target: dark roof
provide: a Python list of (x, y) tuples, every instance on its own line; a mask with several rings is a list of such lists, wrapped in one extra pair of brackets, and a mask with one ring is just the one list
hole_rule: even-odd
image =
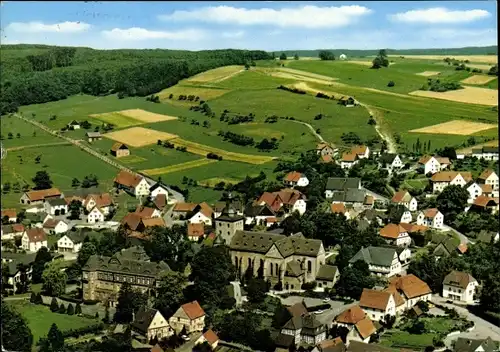
[(325, 331), (326, 330), (326, 326), (317, 320), (314, 314), (308, 314), (303, 316), (302, 317), (302, 326), (301, 335), (304, 335), (315, 336)]
[(36, 253), (16, 253), (4, 251), (1, 252), (2, 260), (11, 260), (19, 262), (25, 264), (30, 264), (34, 262), (36, 257)]
[(382, 154), (379, 159), (381, 161), (379, 162), (385, 163), (392, 164), (397, 155), (398, 154), (386, 153), (384, 154)]
[(477, 348), (481, 346), (485, 352), (492, 352), (498, 350), (500, 344), (496, 341), (494, 341), (490, 337), (481, 340), (477, 340), (465, 338), (458, 338), (455, 343), (454, 348), (454, 352), (475, 352)]
[(66, 201), (62, 198), (50, 198), (46, 200), (51, 206), (56, 206), (67, 205)]
[(371, 221), (376, 218), (385, 219), (387, 218), (387, 214), (385, 212), (376, 210), (374, 209), (367, 209), (360, 213), (360, 216), (365, 218), (367, 220)]
[(275, 341), (275, 346), (278, 347), (287, 348), (291, 347), (294, 343), (295, 338), (291, 335), (288, 335), (280, 333), (276, 338)]
[(148, 309), (140, 308), (136, 315), (135, 319), (132, 323), (132, 327), (136, 329), (145, 334), (147, 333), (147, 330), (151, 323), (151, 322), (158, 311), (155, 309)]
[(128, 248), (124, 249), (117, 253), (115, 254), (123, 258), (133, 260), (148, 262), (150, 261), (150, 258), (146, 253), (143, 246), (133, 246)]
[(307, 309), (302, 301), (289, 307), (287, 307), (288, 312), (294, 317), (299, 317), (308, 313)]
[(160, 187), (168, 191), (168, 187), (164, 184), (161, 182), (157, 182), (152, 186), (150, 188), (150, 192), (151, 192)]
[(307, 256), (316, 257), (322, 246), (322, 241), (315, 239), (308, 239), (296, 236), (288, 237), (282, 235), (265, 232), (237, 231), (231, 241), (230, 246), (231, 250), (265, 253), (269, 251), (274, 244), (284, 258), (295, 254)]
[[(215, 203), (213, 209), (217, 212), (222, 212), (224, 208), (225, 208), (227, 203), (222, 201)], [(243, 204), (239, 201), (234, 200), (231, 202), (231, 206), (238, 211), (242, 212), (243, 210)]]
[(498, 153), (499, 151), (498, 147), (492, 146), (483, 146), (482, 150), (484, 154), (485, 153)]
[(453, 271), (446, 275), (443, 282), (444, 285), (449, 285), (466, 289), (469, 283), (477, 280), (469, 274), (468, 273), (456, 271)]
[(65, 235), (69, 238), (70, 238), (73, 243), (82, 243), (87, 235), (87, 234), (81, 231), (76, 231), (72, 232), (67, 232)]
[(484, 230), (480, 230), (482, 231), (477, 235), (476, 239), (478, 242), (491, 243), (494, 238), (496, 235), (496, 233), (494, 232), (488, 232)]
[(344, 191), (335, 191), (333, 192), (332, 201), (344, 202), (353, 203), (363, 203), (365, 199), (366, 194), (364, 190), (363, 190), (351, 188)]
[(329, 280), (331, 280), (330, 281), (334, 279), (337, 272), (338, 272), (338, 268), (336, 266), (330, 265), (325, 265), (327, 264), (320, 266), (319, 270), (316, 276), (316, 279)]
[[(250, 203), (244, 208), (244, 213), (246, 216), (253, 217), (260, 215), (265, 215), (274, 216), (275, 214), (273, 210), (266, 204), (260, 205)], [(227, 221), (232, 219), (223, 215), (222, 215), (217, 218), (217, 220), (222, 220), (220, 219)], [(234, 219), (235, 217), (231, 218)]]
[(349, 263), (354, 263), (359, 260), (366, 262), (367, 264), (371, 264), (379, 266), (391, 266), (395, 254), (397, 254), (395, 249), (391, 248), (381, 247), (375, 247), (371, 246), (366, 248), (361, 248), (349, 261)]
[(159, 277), (162, 273), (170, 271), (169, 266), (163, 262), (158, 263), (141, 261), (128, 259), (118, 255), (112, 257), (92, 255), (83, 267), (82, 271), (99, 271), (119, 273), (135, 274), (152, 277)]
[(456, 250), (457, 246), (460, 244), (460, 240), (455, 238), (449, 237), (447, 238), (446, 238), (440, 243), (438, 245), (435, 249), (433, 253), (434, 255), (438, 255), (439, 256), (451, 254), (452, 252)]
[(95, 137), (93, 138), (97, 137), (101, 137), (101, 133), (99, 132), (86, 132), (86, 136), (88, 137), (92, 137), (90, 138)]
[(285, 276), (292, 277), (297, 277), (303, 275), (303, 271), (299, 263), (295, 261), (292, 261), (288, 262), (286, 267)]
[(339, 178), (331, 177), (327, 179), (326, 189), (329, 190), (346, 190), (350, 188), (358, 189), (360, 184), (360, 179), (358, 178)]

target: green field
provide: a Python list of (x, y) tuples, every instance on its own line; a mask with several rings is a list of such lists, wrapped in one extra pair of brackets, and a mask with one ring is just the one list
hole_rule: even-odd
[(128, 116), (123, 115), (118, 112), (108, 112), (110, 113), (97, 114), (93, 115), (89, 120), (89, 122), (96, 124), (94, 121), (96, 120), (101, 121), (105, 123), (112, 124), (116, 126), (116, 128), (122, 128), (134, 126), (138, 125), (143, 124), (143, 122)]
[[(0, 124), (2, 140), (2, 143), (5, 148), (17, 147), (31, 145), (38, 145), (48, 143), (60, 142), (61, 140), (34, 126), (33, 125), (13, 116), (2, 116), (0, 119)], [(9, 132), (13, 135), (12, 139), (9, 138)], [(17, 136), (18, 132), (20, 135), (19, 139)]]
[(75, 316), (77, 315), (70, 316), (66, 314), (60, 314), (51, 312), (49, 307), (41, 305), (34, 305), (26, 301), (12, 301), (8, 303), (14, 307), (26, 319), (33, 336), (35, 345), (40, 337), (45, 337), (49, 331), (52, 324), (55, 323), (61, 331), (80, 328), (98, 323), (99, 319), (92, 319)]

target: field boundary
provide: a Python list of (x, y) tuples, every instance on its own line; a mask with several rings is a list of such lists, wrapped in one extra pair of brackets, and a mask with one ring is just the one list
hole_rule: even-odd
[(182, 171), (189, 169), (206, 165), (216, 162), (218, 161), (214, 159), (199, 159), (168, 166), (149, 169), (140, 170), (141, 173), (151, 176), (167, 174)]

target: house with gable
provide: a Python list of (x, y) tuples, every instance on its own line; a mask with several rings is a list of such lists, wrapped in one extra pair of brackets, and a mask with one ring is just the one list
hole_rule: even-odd
[(284, 183), (286, 186), (295, 187), (295, 186), (302, 187), (306, 187), (309, 183), (309, 181), (307, 177), (302, 173), (295, 171), (293, 171), (289, 173), (284, 177)]
[(196, 208), (193, 210), (193, 214), (189, 219), (189, 223), (203, 223), (208, 226), (212, 225), (213, 214), (213, 210), (212, 209), (206, 202), (201, 202), (203, 203), (198, 204)]
[(419, 167), (422, 171), (424, 175), (430, 174), (428, 173), (434, 174), (442, 170), (440, 164), (437, 159), (433, 156), (425, 155), (420, 158), (418, 162)]
[(349, 212), (346, 208), (345, 204), (343, 203), (333, 203), (330, 205), (330, 209), (333, 214), (341, 214), (345, 216), (347, 220), (351, 219), (350, 213)]
[(365, 312), (369, 318), (375, 321), (384, 320), (386, 315), (396, 316), (396, 303), (393, 294), (389, 292), (383, 291), (374, 290), (365, 288), (363, 289), (359, 303), (360, 308)]
[(254, 202), (247, 204), (244, 210), (245, 221), (245, 225), (251, 225), (251, 224), (271, 226), (271, 224), (269, 220), (276, 221), (279, 214), (276, 213), (268, 204), (264, 204), (260, 205)]
[(172, 336), (174, 333), (167, 320), (158, 310), (150, 308), (140, 308), (135, 316), (131, 326), (133, 330), (143, 336), (145, 336), (148, 341), (152, 339), (156, 339), (160, 340)]
[(70, 232), (62, 236), (57, 242), (58, 252), (62, 252), (77, 253), (79, 252), (83, 244), (83, 242), (86, 236), (84, 232), (78, 231)]
[(471, 180), (463, 187), (468, 191), (469, 195), (469, 197), (467, 201), (468, 204), (472, 204), (477, 197), (483, 194), (483, 189), (481, 186), (488, 186), (486, 185), (482, 185), (480, 186), (479, 184)]
[(434, 249), (433, 254), (435, 257), (439, 258), (451, 255), (452, 253), (456, 253), (461, 254), (458, 248), (460, 244), (458, 240), (454, 238), (448, 237), (446, 236), (440, 241)]
[(490, 169), (485, 169), (477, 179), (477, 182), (481, 185), (491, 185), (492, 189), (493, 190), (497, 190), (500, 188), (499, 183), (499, 178), (497, 174), (492, 170)]
[(417, 217), (417, 225), (421, 225), (433, 228), (439, 229), (443, 227), (444, 217), (442, 213), (436, 208), (428, 208), (430, 209), (425, 209), (419, 212), (418, 216)]
[(491, 211), (492, 214), (498, 213), (499, 209), (499, 202), (500, 204), (499, 198), (488, 197), (483, 195), (481, 195), (476, 198), (471, 205), (470, 209), (472, 209), (478, 211)]
[(96, 206), (94, 206), (87, 215), (86, 217), (87, 223), (92, 224), (94, 224), (100, 222), (104, 222), (105, 220), (105, 216), (104, 211), (100, 208)]
[(73, 120), (67, 124), (67, 129), (70, 130), (75, 130), (80, 129), (80, 123), (77, 121), (75, 120)]
[(22, 249), (26, 251), (32, 252), (36, 252), (42, 247), (47, 247), (47, 237), (45, 232), (40, 228), (35, 227), (35, 228), (26, 229), (22, 236), (21, 243)]
[(410, 211), (416, 211), (417, 209), (418, 203), (415, 197), (414, 197), (406, 190), (401, 190), (397, 192), (396, 192), (392, 198), (391, 201), (393, 204), (402, 205), (406, 207)]
[(202, 222), (200, 223), (188, 223), (187, 226), (187, 236), (189, 240), (196, 242), (200, 240), (201, 237), (202, 239), (205, 235), (204, 223)]
[(2, 209), (1, 212), (1, 216), (2, 222), (4, 218), (7, 217), (9, 222), (11, 223), (15, 223), (17, 220), (17, 213), (16, 209)]
[(444, 278), (443, 282), (443, 286), (442, 297), (447, 298), (468, 303), (473, 303), (476, 295), (476, 291), (479, 285), (478, 281), (468, 273), (456, 271), (452, 271)]
[(161, 217), (161, 212), (157, 209), (149, 207), (141, 206), (143, 205), (138, 205), (136, 208), (135, 213), (139, 215), (142, 218), (157, 218)]
[(43, 223), (43, 227), (44, 231), (48, 234), (59, 234), (67, 232), (69, 230), (69, 226), (66, 222), (62, 220), (53, 219), (49, 219)]
[(411, 239), (407, 231), (404, 227), (399, 224), (394, 224), (390, 223), (385, 226), (380, 230), (380, 234), (388, 244), (394, 245), (402, 247), (408, 247), (411, 243)]
[(297, 317), (293, 317), (283, 326), (281, 330), (281, 334), (285, 335), (294, 336), (294, 343), (297, 347), (301, 342), (311, 345), (315, 345), (325, 340), (326, 340), (326, 326), (317, 320), (317, 318), (312, 314), (309, 313), (302, 316)]
[(457, 185), (463, 187), (472, 180), (472, 176), (470, 172), (466, 172), (460, 171), (461, 172), (453, 171), (441, 171), (432, 175), (430, 179), (433, 188), (433, 192), (436, 193), (442, 192), (447, 186), (452, 185)]
[(453, 351), (456, 352), (496, 352), (500, 350), (500, 344), (498, 341), (494, 341), (489, 337), (485, 339), (472, 339), (459, 337), (455, 342)]
[(169, 323), (173, 330), (174, 329), (176, 334), (178, 334), (185, 328), (186, 332), (189, 333), (200, 331), (203, 331), (205, 324), (205, 313), (197, 301), (194, 301), (189, 303), (183, 304), (169, 319)]
[(49, 198), (51, 199), (46, 199), (44, 202), (44, 209), (47, 214), (54, 215), (63, 215), (67, 213), (68, 211), (68, 205), (65, 200), (66, 199), (60, 198)]
[(390, 171), (398, 169), (401, 169), (404, 165), (399, 155), (394, 153), (385, 153), (380, 156), (379, 160), (379, 167), (386, 169)]
[(389, 288), (393, 288), (404, 300), (404, 310), (410, 309), (420, 301), (427, 302), (431, 300), (432, 292), (428, 284), (413, 274), (408, 275), (392, 277), (389, 281)]
[(325, 198), (331, 199), (336, 191), (341, 191), (345, 192), (349, 189), (356, 189), (361, 190), (361, 179), (357, 178), (347, 178), (331, 177), (328, 178), (325, 190)]
[(150, 192), (150, 196), (153, 201), (160, 195), (164, 195), (166, 203), (168, 203), (169, 197), (168, 189), (167, 186), (160, 182), (158, 182), (151, 186), (149, 190)]
[(195, 343), (195, 345), (202, 344), (206, 342), (211, 346), (212, 350), (214, 350), (218, 347), (219, 338), (212, 329), (208, 329), (207, 331), (203, 333), (200, 337)]
[(101, 194), (88, 194), (82, 203), (83, 207), (89, 212), (95, 207), (98, 207), (103, 214), (106, 215), (113, 211), (114, 205), (114, 201), (109, 193), (103, 193)]
[(364, 145), (359, 145), (351, 148), (351, 153), (355, 154), (359, 160), (360, 159), (369, 158), (370, 154), (370, 150), (368, 146)]
[(472, 156), (475, 157), (479, 159), (491, 160), (496, 161), (500, 159), (498, 159), (499, 151), (498, 146), (484, 146), (481, 148), (476, 148), (472, 149)]
[(116, 188), (121, 189), (133, 195), (137, 198), (149, 196), (150, 193), (149, 188), (150, 188), (149, 184), (144, 177), (129, 172), (122, 169), (115, 178), (114, 183)]
[(349, 261), (350, 266), (359, 260), (363, 261), (368, 265), (370, 272), (374, 275), (384, 277), (391, 277), (401, 273), (402, 269), (402, 265), (398, 253), (395, 248), (385, 247), (378, 247), (370, 246), (365, 248), (361, 248)]
[(325, 265), (320, 266), (318, 273), (316, 275), (316, 281), (318, 289), (323, 291), (326, 289), (332, 289), (335, 284), (338, 280), (340, 276), (340, 272), (336, 266), (324, 264)]
[(20, 199), (20, 203), (23, 204), (29, 205), (42, 204), (45, 200), (59, 198), (63, 198), (64, 196), (59, 189), (55, 188), (51, 188), (49, 189), (39, 190), (24, 192)]
[(321, 156), (328, 156), (332, 157), (336, 155), (335, 150), (332, 146), (327, 143), (319, 143), (316, 148), (317, 154), (319, 154)]
[[(230, 207), (234, 213), (235, 214), (241, 216), (245, 215), (244, 214), (244, 205), (239, 201), (231, 199)], [(213, 208), (214, 214), (214, 218), (217, 218), (222, 215), (223, 210), (227, 207), (227, 202), (225, 201), (219, 201), (214, 204)]]
[(2, 225), (1, 228), (1, 240), (11, 240), (15, 238), (16, 237), (21, 237), (23, 234), (25, 230), (24, 226), (21, 224), (11, 224), (7, 225)]
[(193, 203), (177, 202), (174, 206), (173, 210), (172, 211), (172, 219), (188, 220), (190, 214), (192, 214), (198, 206), (198, 204), (197, 203)]
[(349, 169), (351, 168), (359, 162), (358, 156), (355, 153), (351, 152), (344, 152), (341, 157), (339, 161), (339, 163), (342, 169)]
[(130, 151), (128, 147), (124, 144), (119, 142), (117, 142), (112, 145), (110, 152), (111, 155), (117, 158), (128, 156), (130, 155)]
[(339, 326), (346, 327), (349, 331), (346, 337), (348, 345), (352, 340), (365, 342), (368, 343), (371, 337), (377, 330), (371, 319), (367, 315), (360, 307), (359, 305), (354, 305), (336, 316), (334, 322)]

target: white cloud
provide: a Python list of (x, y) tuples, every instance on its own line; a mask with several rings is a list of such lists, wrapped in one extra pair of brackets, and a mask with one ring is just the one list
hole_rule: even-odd
[(38, 33), (42, 32), (63, 33), (73, 33), (82, 32), (88, 30), (91, 26), (90, 24), (83, 22), (71, 22), (68, 21), (59, 23), (51, 24), (46, 24), (42, 22), (29, 22), (25, 23), (21, 22), (13, 22), (6, 26), (6, 30), (18, 33)]
[(413, 10), (405, 12), (389, 15), (389, 19), (397, 22), (414, 23), (430, 23), (434, 24), (443, 23), (449, 24), (452, 23), (466, 23), (476, 21), (491, 16), (491, 15), (488, 11), (479, 9), (467, 10), (450, 10), (446, 8), (438, 7), (425, 9)]
[(126, 29), (115, 28), (111, 30), (106, 30), (101, 32), (103, 36), (109, 39), (116, 40), (136, 41), (160, 39), (175, 40), (197, 41), (205, 38), (206, 33), (203, 31), (195, 29), (191, 29), (174, 31), (158, 31), (145, 29), (145, 28), (134, 27)]
[(245, 34), (245, 32), (243, 31), (236, 31), (234, 32), (224, 32), (222, 33), (222, 37), (227, 38), (235, 39), (236, 38), (242, 38)]
[(268, 25), (282, 27), (321, 28), (333, 28), (346, 26), (354, 22), (359, 18), (372, 12), (373, 11), (363, 6), (353, 5), (348, 6), (330, 7), (307, 6), (288, 8), (275, 9), (267, 8), (254, 9), (238, 8), (228, 6), (206, 7), (190, 11), (180, 10), (175, 11), (171, 14), (158, 16), (161, 20), (170, 21), (198, 21), (223, 24), (254, 25)]

